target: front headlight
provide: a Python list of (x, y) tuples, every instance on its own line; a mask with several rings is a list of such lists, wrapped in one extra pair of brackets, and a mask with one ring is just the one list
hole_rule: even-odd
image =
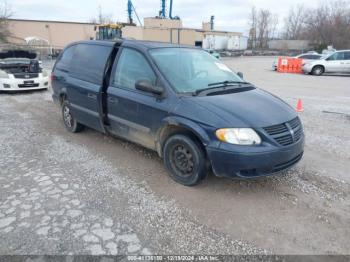
[(47, 71), (46, 70), (42, 70), (42, 76), (44, 77), (48, 77), (49, 75)]
[(241, 145), (257, 145), (261, 144), (261, 139), (260, 137), (253, 129), (249, 128), (226, 128), (224, 129), (220, 129), (216, 131), (216, 136), (220, 141), (232, 144)]
[(9, 76), (5, 71), (1, 70), (0, 71), (0, 78), (9, 78)]

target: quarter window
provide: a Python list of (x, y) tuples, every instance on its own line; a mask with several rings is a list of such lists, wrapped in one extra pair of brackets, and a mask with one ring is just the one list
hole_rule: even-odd
[(149, 64), (143, 55), (139, 52), (128, 48), (124, 48), (118, 60), (118, 62), (112, 82), (112, 85), (118, 87), (130, 89), (135, 89), (135, 83), (140, 80), (146, 80), (150, 81), (154, 85), (156, 85), (156, 76)]
[(71, 61), (74, 54), (74, 51), (76, 46), (74, 45), (65, 49), (61, 56), (56, 65), (56, 68), (65, 70), (69, 70)]

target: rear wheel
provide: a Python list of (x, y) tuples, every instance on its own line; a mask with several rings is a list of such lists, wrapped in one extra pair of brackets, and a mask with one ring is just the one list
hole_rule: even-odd
[(324, 72), (325, 71), (323, 66), (315, 66), (312, 70), (312, 75), (321, 76)]
[(169, 172), (170, 177), (177, 182), (183, 185), (188, 186), (193, 186), (197, 184), (207, 176), (208, 170), (205, 154), (203, 150), (200, 145), (189, 137), (184, 135), (174, 135), (169, 138), (165, 143), (163, 153), (164, 163)]
[(75, 133), (79, 132), (83, 130), (84, 126), (76, 121), (71, 112), (69, 103), (66, 99), (62, 104), (62, 113), (63, 121), (67, 130), (73, 133)]

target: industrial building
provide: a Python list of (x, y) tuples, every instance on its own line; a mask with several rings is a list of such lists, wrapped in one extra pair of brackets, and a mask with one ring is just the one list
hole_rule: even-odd
[(21, 19), (8, 19), (8, 29), (11, 35), (7, 40), (11, 43), (22, 45), (28, 44), (35, 45), (50, 46), (54, 48), (61, 49), (69, 43), (77, 41), (94, 39), (95, 35), (95, 29), (94, 31), (95, 24), (91, 23), (82, 23), (58, 21), (27, 20)]
[[(206, 49), (225, 50), (239, 50), (246, 49), (247, 45), (247, 38), (243, 37), (242, 33), (236, 32), (219, 31), (214, 29), (214, 16), (210, 17), (210, 22), (203, 22), (202, 27), (197, 29), (184, 27), (181, 20), (178, 16), (172, 17), (172, 1), (170, 0), (170, 5), (169, 14), (167, 17), (165, 8), (166, 0), (161, 1), (162, 9), (157, 16), (145, 18), (141, 26), (137, 26), (133, 21), (133, 14), (135, 13), (141, 25), (141, 22), (133, 6), (131, 0), (128, 0), (128, 22), (114, 24), (120, 26), (118, 37), (140, 40), (157, 41), (191, 45), (202, 47)], [(11, 34), (9, 41), (14, 44), (27, 45), (34, 47), (47, 48), (49, 53), (53, 50), (60, 50), (69, 43), (82, 40), (91, 40), (96, 38), (100, 25), (92, 23), (83, 23), (59, 21), (48, 21), (15, 19), (9, 19), (8, 24), (8, 29)]]

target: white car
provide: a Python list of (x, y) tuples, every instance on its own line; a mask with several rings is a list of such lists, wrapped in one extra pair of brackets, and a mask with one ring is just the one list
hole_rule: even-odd
[[(298, 58), (303, 59), (303, 63), (314, 60), (317, 60), (321, 58), (323, 56), (314, 51), (310, 52), (307, 52), (309, 53), (301, 54), (290, 58)], [(278, 61), (278, 59), (274, 61), (272, 67), (273, 70), (277, 71)]]
[(309, 61), (303, 64), (303, 71), (306, 73), (314, 75), (319, 76), (325, 73), (350, 73), (350, 50), (340, 50), (333, 53), (327, 55), (316, 61)]
[[(26, 57), (26, 52), (20, 51), (22, 52), (8, 52), (0, 54), (0, 73), (0, 91), (19, 91), (30, 90), (47, 89), (50, 84), (49, 73), (45, 70), (40, 67), (38, 60), (32, 59), (32, 55)], [(14, 57), (14, 54), (18, 54), (22, 57)]]

